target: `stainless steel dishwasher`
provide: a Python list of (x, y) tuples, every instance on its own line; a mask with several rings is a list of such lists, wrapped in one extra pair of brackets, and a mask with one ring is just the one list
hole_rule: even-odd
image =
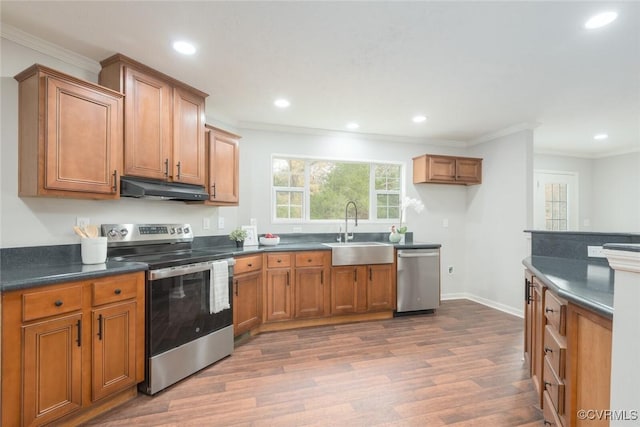
[(396, 313), (419, 312), (417, 311), (433, 310), (439, 307), (440, 303), (440, 249), (402, 249), (397, 251), (397, 308)]

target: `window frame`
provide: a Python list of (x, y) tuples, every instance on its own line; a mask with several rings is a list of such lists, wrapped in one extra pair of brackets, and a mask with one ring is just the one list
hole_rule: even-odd
[[(388, 161), (365, 159), (359, 160), (331, 157), (295, 155), (290, 154), (272, 153), (270, 160), (270, 199), (271, 224), (341, 224), (345, 219), (321, 219), (314, 220), (310, 219), (310, 202), (311, 194), (309, 190), (310, 176), (309, 161), (322, 161), (361, 164), (366, 164), (370, 165), (369, 192), (369, 219), (357, 219), (364, 224), (398, 224), (401, 208), (399, 207), (399, 218), (391, 218), (377, 219), (377, 194), (397, 194), (390, 190), (375, 190), (375, 164), (400, 166), (398, 195), (400, 202), (405, 198), (406, 175), (406, 163), (401, 161)], [(273, 165), (274, 159), (300, 160), (305, 162), (304, 187), (282, 187), (274, 185), (274, 170)], [(303, 196), (302, 219), (282, 218), (276, 218), (277, 210), (276, 195), (278, 191), (298, 191), (302, 188)]]

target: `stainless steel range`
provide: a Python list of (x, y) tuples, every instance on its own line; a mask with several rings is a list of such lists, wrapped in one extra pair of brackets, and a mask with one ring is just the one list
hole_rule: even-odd
[(146, 332), (145, 355), (145, 382), (140, 384), (139, 389), (146, 394), (154, 394), (201, 369), (231, 354), (234, 346), (233, 334), (232, 289), (234, 259), (227, 257), (222, 250), (192, 250), (193, 233), (189, 224), (102, 224), (102, 234), (108, 238), (108, 256), (110, 260), (148, 263), (149, 267), (147, 272), (145, 310)]

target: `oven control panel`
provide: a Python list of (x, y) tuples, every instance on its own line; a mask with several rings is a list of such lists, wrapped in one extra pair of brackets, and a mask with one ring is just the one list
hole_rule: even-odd
[(112, 246), (130, 244), (180, 242), (189, 242), (193, 240), (193, 233), (190, 224), (101, 224), (102, 235), (107, 237), (108, 244)]

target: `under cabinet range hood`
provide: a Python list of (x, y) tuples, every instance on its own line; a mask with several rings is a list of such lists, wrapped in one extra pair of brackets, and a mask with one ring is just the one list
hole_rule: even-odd
[(122, 176), (120, 183), (120, 195), (123, 197), (143, 198), (161, 200), (192, 201), (204, 201), (209, 199), (209, 195), (205, 190), (203, 186), (179, 183), (170, 183), (162, 181), (142, 179)]

